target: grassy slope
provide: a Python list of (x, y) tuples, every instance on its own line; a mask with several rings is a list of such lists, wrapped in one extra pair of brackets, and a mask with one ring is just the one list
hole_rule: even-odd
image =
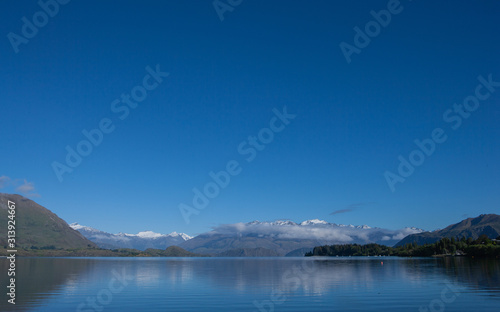
[(54, 248), (80, 248), (95, 247), (95, 244), (85, 238), (78, 232), (69, 227), (67, 223), (56, 215), (47, 209), (30, 200), (19, 195), (6, 194), (0, 193), (0, 246), (4, 248), (7, 244), (7, 229), (8, 213), (7, 206), (8, 200), (15, 202), (16, 206), (15, 222), (16, 230), (16, 243), (19, 248), (28, 248), (32, 246), (40, 247), (54, 246)]

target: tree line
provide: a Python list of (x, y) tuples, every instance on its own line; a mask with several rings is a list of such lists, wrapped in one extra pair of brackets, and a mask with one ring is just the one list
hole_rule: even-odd
[(354, 244), (328, 245), (315, 247), (312, 252), (305, 253), (305, 256), (388, 256), (411, 257), (451, 256), (488, 257), (493, 257), (498, 258), (500, 255), (500, 236), (494, 240), (490, 239), (486, 235), (482, 235), (476, 239), (468, 238), (463, 237), (459, 239), (446, 237), (432, 244), (418, 245), (415, 243), (407, 244), (403, 246), (393, 247), (386, 246), (373, 243), (364, 245)]

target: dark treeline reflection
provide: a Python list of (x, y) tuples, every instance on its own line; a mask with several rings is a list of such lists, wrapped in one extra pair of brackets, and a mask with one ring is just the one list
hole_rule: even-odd
[(496, 259), (472, 259), (461, 257), (453, 258), (449, 257), (438, 261), (436, 270), (441, 271), (455, 281), (473, 289), (480, 290), (487, 290), (497, 297), (500, 292), (500, 260)]

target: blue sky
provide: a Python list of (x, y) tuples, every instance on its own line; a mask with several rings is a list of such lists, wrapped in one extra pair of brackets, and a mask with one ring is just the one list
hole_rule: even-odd
[[(211, 1), (165, 1), (121, 2), (69, 1), (43, 20), (42, 8), (35, 2), (2, 1), (0, 5), (1, 34), (0, 83), (2, 110), (0, 157), (0, 192), (25, 194), (70, 222), (76, 222), (110, 232), (136, 233), (145, 230), (166, 233), (176, 231), (195, 235), (220, 224), (263, 220), (290, 219), (297, 222), (317, 218), (336, 223), (364, 224), (392, 229), (414, 226), (430, 230), (443, 227), (467, 217), (499, 212), (500, 143), (500, 86), (498, 23), (500, 4), (496, 1), (467, 2), (396, 1), (244, 1), (219, 16)], [(182, 203), (192, 206), (193, 188), (201, 190), (213, 180), (208, 172), (225, 170), (229, 161), (237, 161), (239, 172), (187, 224), (178, 207)], [(104, 119), (112, 129), (75, 168), (58, 179), (52, 163), (65, 164), (67, 145), (74, 150), (85, 137), (81, 131), (96, 129)], [(384, 174), (388, 171), (398, 175), (399, 155), (406, 159), (418, 148), (414, 141), (429, 139), (437, 127), (447, 139), (436, 145), (423, 162), (391, 190)], [(237, 147), (251, 148), (248, 136), (269, 135), (270, 121), (285, 108), (294, 117), (265, 145), (251, 161)], [(350, 64), (340, 48), (342, 42), (355, 47), (356, 26), (364, 32), (372, 30), (370, 42), (349, 56)], [(123, 93), (140, 92), (144, 82), (153, 89), (132, 108), (120, 101)], [(23, 34), (23, 18), (45, 25), (27, 39)], [(389, 22), (377, 30), (372, 12), (389, 11)], [(157, 80), (145, 76), (156, 70), (170, 74)], [(461, 104), (466, 100), (470, 111), (454, 111), (454, 103)], [(12, 33), (24, 38), (23, 43), (13, 41)], [(477, 77), (492, 81), (488, 88)], [(477, 87), (483, 99), (475, 101)]]

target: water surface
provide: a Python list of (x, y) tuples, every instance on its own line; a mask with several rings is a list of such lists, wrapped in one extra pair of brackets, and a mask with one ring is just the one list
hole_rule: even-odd
[[(439, 259), (378, 257), (322, 258), (17, 258), (17, 297), (15, 306), (8, 304), (5, 292), (0, 303), (0, 311), (135, 311), (293, 311), (500, 311), (500, 260), (453, 258)], [(1, 287), (7, 290), (7, 259), (0, 259)]]

